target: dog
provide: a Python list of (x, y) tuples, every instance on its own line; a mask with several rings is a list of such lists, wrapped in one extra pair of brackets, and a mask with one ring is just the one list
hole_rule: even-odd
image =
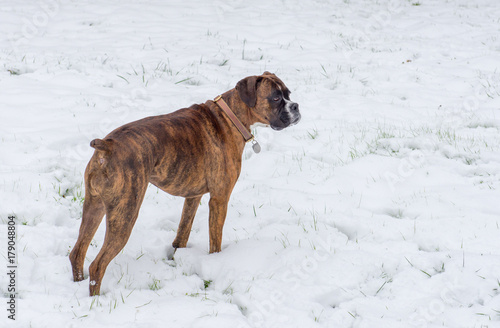
[(106, 214), (106, 231), (103, 246), (89, 268), (89, 290), (91, 296), (100, 294), (100, 285), (108, 264), (123, 248), (128, 240), (136, 220), (149, 183), (172, 195), (184, 197), (185, 201), (177, 234), (172, 244), (174, 249), (186, 247), (194, 217), (203, 195), (210, 192), (209, 209), (209, 253), (221, 252), (223, 226), (226, 216), (229, 198), (241, 171), (242, 156), (246, 141), (253, 140), (249, 131), (251, 126), (258, 123), (280, 130), (299, 122), (301, 117), (298, 104), (290, 100), (290, 91), (276, 75), (266, 72), (261, 75), (247, 77), (238, 82), (235, 87), (215, 99), (164, 115), (148, 117), (122, 126), (109, 133), (105, 138), (92, 140), (90, 144), (95, 150), (85, 170), (85, 197), (81, 224), (77, 241), (69, 256), (72, 267), (74, 281), (84, 280), (83, 269), (85, 256), (89, 245), (104, 215)]

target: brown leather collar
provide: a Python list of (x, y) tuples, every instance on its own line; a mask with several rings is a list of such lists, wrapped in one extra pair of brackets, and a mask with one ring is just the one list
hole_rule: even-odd
[(230, 108), (224, 100), (223, 100), (221, 94), (214, 99), (215, 103), (225, 112), (232, 122), (242, 135), (246, 143), (247, 142), (251, 141), (255, 138), (254, 137), (243, 125)]

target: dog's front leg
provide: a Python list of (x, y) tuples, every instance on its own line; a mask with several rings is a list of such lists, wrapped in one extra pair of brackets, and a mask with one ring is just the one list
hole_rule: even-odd
[(174, 249), (186, 247), (195, 215), (200, 203), (202, 196), (197, 196), (192, 198), (186, 198), (184, 204), (182, 214), (177, 233), (176, 237), (171, 245), (175, 248)]
[(229, 199), (229, 196), (225, 197), (217, 197), (211, 196), (209, 203), (209, 223), (210, 245), (210, 253), (220, 252), (221, 250), (222, 237), (223, 227), (225, 220), (227, 212), (227, 208)]

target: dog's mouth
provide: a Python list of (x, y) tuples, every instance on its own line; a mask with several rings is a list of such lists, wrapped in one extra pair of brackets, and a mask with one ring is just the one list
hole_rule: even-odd
[(301, 119), (301, 115), (298, 111), (294, 113), (282, 113), (279, 118), (270, 124), (271, 128), (278, 131), (282, 130), (290, 126), (292, 126), (298, 123)]
[(297, 124), (301, 119), (301, 115), (298, 111), (296, 115), (294, 115), (294, 116), (292, 120), (292, 121), (289, 126), (291, 126)]

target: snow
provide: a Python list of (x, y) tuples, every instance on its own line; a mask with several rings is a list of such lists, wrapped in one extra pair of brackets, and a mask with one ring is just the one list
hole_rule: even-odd
[[(335, 1), (153, 1), (72, 1), (60, 0), (22, 1), (4, 0), (0, 5), (0, 254), (7, 259), (7, 216), (14, 213), (18, 219), (17, 321), (7, 319), (8, 275), (0, 274), (0, 289), (5, 307), (0, 322), (8, 327), (382, 327), (500, 327), (500, 110), (500, 7), (495, 0)], [(263, 149), (259, 155), (246, 147), (242, 173), (233, 193), (224, 230), (222, 253), (208, 255), (208, 196), (202, 199), (187, 248), (178, 250), (174, 260), (169, 260), (183, 202), (150, 186), (131, 238), (122, 252), (108, 265), (99, 297), (88, 297), (88, 280), (73, 282), (68, 255), (78, 236), (83, 198), (83, 171), (92, 154), (89, 142), (128, 122), (206, 101), (233, 87), (243, 77), (274, 71), (292, 91), (292, 99), (300, 104), (302, 122), (279, 133), (259, 126), (254, 132)], [(84, 274), (101, 247), (105, 230), (102, 223), (88, 251)]]

